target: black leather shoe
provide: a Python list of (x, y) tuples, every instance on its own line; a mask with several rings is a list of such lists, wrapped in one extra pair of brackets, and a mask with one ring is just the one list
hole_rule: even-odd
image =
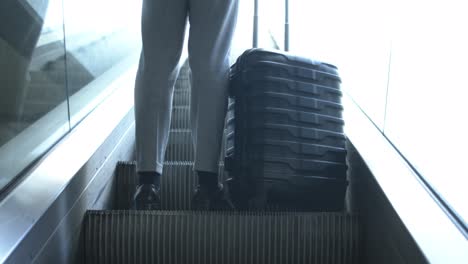
[(139, 210), (160, 210), (161, 208), (160, 189), (158, 188), (153, 184), (142, 184), (137, 187), (137, 188), (136, 192), (134, 196), (134, 209)]
[(217, 188), (209, 188), (203, 185), (199, 185), (195, 190), (194, 194), (192, 198), (192, 210), (203, 210), (201, 211), (216, 210), (221, 211), (234, 209), (234, 207), (230, 200), (226, 197), (224, 189), (222, 184), (218, 184)]

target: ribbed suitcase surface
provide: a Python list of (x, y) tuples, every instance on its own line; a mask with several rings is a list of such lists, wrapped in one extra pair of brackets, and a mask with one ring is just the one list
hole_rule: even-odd
[[(299, 188), (313, 190), (318, 186), (329, 188), (327, 192), (319, 192), (330, 200), (336, 199), (335, 205), (343, 205), (342, 201), (346, 187), (346, 152), (344, 143), (342, 111), (340, 86), (341, 80), (334, 66), (324, 63), (279, 52), (259, 49), (252, 49), (241, 55), (231, 70), (230, 99), (228, 109), (226, 128), (226, 167), (230, 172), (230, 189), (234, 197), (241, 197), (234, 192), (249, 194), (253, 200), (271, 201), (271, 193), (277, 193), (276, 198), (281, 199), (281, 194), (292, 197), (297, 193), (297, 200), (304, 200), (304, 195), (317, 199), (317, 195), (301, 191), (294, 192)], [(334, 205), (334, 209), (342, 209)], [(254, 196), (267, 196), (262, 198)]]
[[(286, 65), (288, 70), (294, 68), (300, 68), (306, 70), (311, 70), (316, 71), (316, 74), (306, 74), (306, 78), (321, 81), (325, 79), (340, 81), (337, 71), (335, 66), (329, 64), (299, 56), (295, 56), (291, 54), (261, 49), (250, 49), (245, 52), (237, 61), (233, 68), (234, 69), (233, 73), (235, 74), (244, 69), (254, 66), (260, 66), (266, 64), (277, 64)], [(267, 69), (278, 67), (267, 66)]]
[(264, 264), (312, 263), (349, 264), (358, 263), (359, 257), (360, 232), (356, 217), (337, 213), (238, 213), (143, 211), (89, 211), (84, 219), (85, 260), (87, 264), (159, 263), (164, 264), (173, 263), (190, 264), (221, 263)]
[[(248, 113), (242, 114), (236, 114), (236, 118), (243, 119), (247, 119), (246, 121), (247, 125), (259, 123), (270, 124), (282, 124), (296, 126), (300, 127), (320, 129), (334, 132), (343, 133), (343, 129), (344, 121), (340, 118), (320, 114), (312, 112), (299, 111), (292, 109), (285, 108), (263, 107), (260, 105), (255, 105), (246, 109)], [(247, 117), (244, 115), (250, 115)]]
[(246, 93), (243, 95), (246, 96), (246, 106), (252, 105), (259, 106), (263, 108), (269, 107), (278, 108), (283, 108), (300, 111), (312, 111), (318, 114), (325, 115), (334, 116), (332, 117), (342, 118), (342, 112), (343, 108), (341, 104), (323, 100), (316, 99), (308, 97), (298, 96), (288, 94), (269, 92), (260, 92), (256, 91), (258, 92)]
[(244, 154), (248, 158), (246, 159), (254, 162), (259, 159), (266, 156), (292, 158), (299, 157), (307, 159), (345, 163), (346, 159), (346, 150), (343, 148), (337, 148), (319, 145), (288, 141), (274, 140), (270, 140), (263, 138), (254, 138), (248, 141), (249, 147), (249, 152)]
[[(248, 127), (249, 137), (253, 139), (258, 138), (272, 140), (280, 140), (297, 142), (297, 141), (311, 144), (315, 144), (343, 148), (345, 147), (345, 138), (344, 134), (335, 132), (317, 129), (300, 127), (281, 124), (252, 124)], [(231, 148), (233, 143), (234, 137), (234, 120), (230, 120), (227, 125), (227, 133), (228, 143)]]
[(293, 158), (263, 156), (261, 162), (257, 162), (249, 167), (254, 168), (258, 172), (273, 172), (277, 173), (286, 179), (292, 175), (303, 175), (303, 177), (323, 177), (328, 178), (345, 179), (341, 176), (346, 173), (347, 168), (346, 164), (335, 162), (330, 162), (318, 160), (312, 160)]
[[(259, 180), (242, 178), (234, 180), (229, 178), (227, 182), (231, 192), (231, 197), (238, 208), (249, 208), (249, 210), (286, 211), (294, 210), (299, 211), (315, 211), (319, 212), (332, 211), (341, 211), (344, 205), (345, 192), (348, 184), (346, 180), (341, 180), (315, 176), (305, 177), (301, 175), (290, 175), (287, 179), (279, 173), (275, 172), (256, 172), (254, 168), (249, 168), (251, 171), (240, 171), (243, 173), (261, 173), (265, 176)], [(265, 207), (265, 198), (268, 197), (268, 202)], [(245, 188), (245, 186), (251, 186), (256, 188)], [(240, 179), (249, 181), (243, 182)]]
[(315, 69), (315, 67), (312, 68), (308, 67), (300, 67), (293, 64), (280, 63), (269, 61), (262, 61), (257, 61), (250, 64), (244, 64), (244, 71), (255, 71), (256, 74), (267, 76), (274, 76), (286, 78), (293, 79), (304, 82), (315, 83), (326, 86), (331, 88), (335, 88), (339, 87), (341, 81), (337, 74), (328, 72), (320, 71), (326, 67), (321, 65), (320, 70)]
[[(243, 72), (243, 79), (231, 80), (231, 92), (234, 96), (239, 92), (248, 92), (253, 89), (266, 92), (274, 92), (314, 98), (334, 102), (340, 102), (342, 94), (340, 89), (314, 83), (300, 81), (274, 76), (263, 76), (254, 71)], [(234, 88), (240, 81), (249, 82), (249, 85), (242, 90), (238, 90)]]

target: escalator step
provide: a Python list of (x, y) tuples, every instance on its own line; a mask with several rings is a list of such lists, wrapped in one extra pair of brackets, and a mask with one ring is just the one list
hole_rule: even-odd
[(174, 91), (173, 102), (173, 106), (176, 107), (183, 106), (188, 107), (190, 104), (190, 89), (184, 89), (180, 90), (176, 90)]
[(191, 163), (194, 159), (194, 152), (191, 134), (190, 130), (186, 129), (174, 129), (170, 131), (169, 140), (166, 151), (165, 157), (165, 161), (174, 162), (178, 161), (179, 162), (185, 162), (190, 161)]
[(188, 106), (179, 106), (175, 107), (175, 105), (172, 110), (172, 118), (170, 128), (173, 129), (189, 129), (190, 127), (190, 123), (189, 114), (190, 114)]
[[(170, 132), (168, 144), (166, 150), (165, 157), (164, 161), (175, 162), (184, 162), (188, 161), (193, 162), (195, 158), (194, 148), (192, 139), (191, 130), (189, 129), (171, 129)], [(220, 159), (224, 161), (224, 153), (225, 149), (223, 144), (221, 149), (223, 152)], [(223, 137), (222, 144), (226, 143)]]
[(180, 69), (179, 74), (175, 83), (174, 88), (175, 91), (185, 90), (189, 90), (190, 88), (190, 69), (188, 60), (186, 60)]
[(262, 263), (274, 264), (297, 263), (313, 263), (350, 264), (359, 262), (360, 238), (358, 222), (355, 216), (336, 213), (266, 213), (254, 212), (250, 213), (228, 212), (148, 211), (89, 211), (84, 220), (85, 259), (87, 264), (124, 263)]
[[(190, 203), (197, 180), (193, 171), (193, 162), (165, 162), (164, 167), (163, 175), (161, 179), (161, 194), (162, 210), (190, 210)], [(114, 204), (114, 209), (121, 210), (131, 209), (133, 197), (136, 187), (137, 182), (135, 162), (118, 162), (116, 169), (116, 188)], [(223, 165), (220, 165), (220, 181), (225, 178)]]

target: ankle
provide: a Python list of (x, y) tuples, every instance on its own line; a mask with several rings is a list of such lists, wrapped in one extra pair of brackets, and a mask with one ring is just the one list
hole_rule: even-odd
[(160, 180), (161, 176), (159, 173), (151, 171), (141, 171), (143, 172), (138, 172), (138, 185), (149, 184), (151, 184), (158, 188), (160, 187)]

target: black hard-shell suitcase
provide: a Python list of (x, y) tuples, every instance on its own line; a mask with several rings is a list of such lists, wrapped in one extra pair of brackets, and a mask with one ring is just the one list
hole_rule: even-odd
[(225, 164), (230, 176), (228, 183), (232, 197), (239, 207), (265, 207), (272, 203), (277, 204), (291, 202), (295, 205), (302, 205), (314, 210), (340, 210), (343, 205), (343, 199), (347, 184), (346, 177), (346, 161), (345, 138), (343, 132), (343, 126), (340, 85), (341, 81), (334, 66), (284, 53), (259, 49), (253, 49), (245, 52), (231, 68), (230, 85), (230, 100), (226, 128), (226, 153)]

